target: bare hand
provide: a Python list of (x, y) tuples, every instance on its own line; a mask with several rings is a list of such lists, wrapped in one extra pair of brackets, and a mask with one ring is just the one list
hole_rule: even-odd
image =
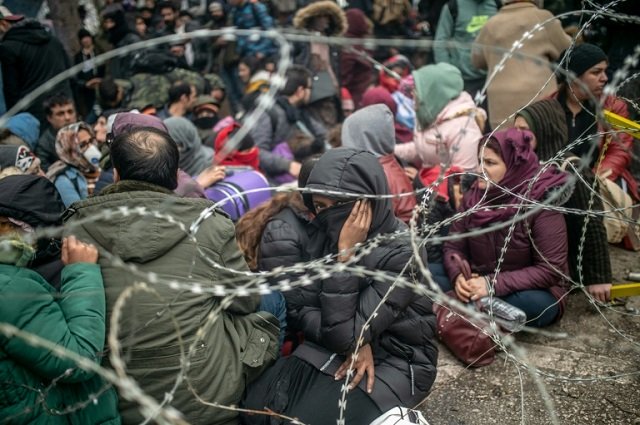
[(472, 294), (472, 289), (467, 280), (463, 275), (464, 274), (459, 274), (456, 278), (454, 282), (454, 288), (455, 292), (459, 299), (465, 302), (469, 302)]
[(338, 243), (338, 252), (349, 251), (339, 255), (339, 261), (346, 261), (354, 254), (350, 250), (357, 244), (365, 241), (367, 237), (371, 224), (373, 214), (371, 205), (368, 201), (362, 200), (358, 200), (354, 205), (349, 216), (345, 222), (341, 230)]
[[(375, 375), (375, 370), (373, 356), (370, 344), (366, 344), (359, 349), (359, 350), (353, 366), (356, 372), (354, 377), (348, 387), (348, 390), (352, 390), (360, 383), (366, 371), (367, 376), (366, 390), (370, 394), (373, 390)], [(351, 364), (354, 355), (350, 354), (345, 361), (338, 369), (335, 375), (335, 380), (340, 380), (344, 378)]]
[(78, 241), (74, 236), (70, 236), (63, 239), (61, 254), (61, 259), (64, 265), (79, 263), (96, 263), (98, 258), (98, 253), (97, 249), (94, 245), (85, 243)]
[(586, 286), (587, 292), (597, 301), (604, 304), (610, 302), (611, 284), (595, 284)]
[(486, 281), (484, 277), (474, 277), (467, 282), (472, 289), (472, 293), (471, 300), (474, 301), (479, 299), (488, 295), (488, 291)]
[(200, 186), (204, 188), (207, 188), (221, 180), (225, 178), (226, 175), (224, 166), (210, 166), (204, 170), (195, 179)]
[(289, 167), (289, 174), (297, 178), (299, 175), (301, 169), (301, 165), (299, 162), (293, 161), (292, 161)]

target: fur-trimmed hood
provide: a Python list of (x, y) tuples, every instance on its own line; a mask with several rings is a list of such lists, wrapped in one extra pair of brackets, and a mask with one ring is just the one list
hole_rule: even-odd
[(303, 30), (308, 29), (311, 19), (315, 16), (322, 14), (327, 14), (330, 18), (331, 22), (327, 36), (341, 36), (346, 32), (347, 26), (347, 20), (344, 12), (333, 0), (324, 0), (316, 2), (310, 4), (297, 12), (293, 19), (293, 26), (297, 29)]

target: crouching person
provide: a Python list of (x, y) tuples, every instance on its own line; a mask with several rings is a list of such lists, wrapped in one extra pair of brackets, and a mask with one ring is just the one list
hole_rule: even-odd
[[(98, 252), (94, 246), (77, 241), (73, 236), (63, 240), (61, 257), (64, 264), (61, 277), (61, 288), (59, 294), (39, 273), (27, 268), (36, 253), (36, 246), (31, 244), (26, 236), (34, 230), (21, 220), (3, 215), (0, 219), (0, 323), (7, 324), (51, 342), (72, 353), (99, 362), (105, 339), (105, 302), (102, 278), (97, 264)], [(116, 391), (94, 373), (80, 368), (71, 360), (56, 356), (47, 348), (32, 345), (23, 339), (0, 334), (0, 417), (3, 423), (29, 424), (120, 424)], [(54, 185), (44, 178), (35, 176), (12, 176), (11, 179), (31, 179), (34, 186), (49, 186), (50, 194), (55, 192)]]
[[(235, 422), (237, 412), (213, 406), (230, 406), (239, 402), (247, 384), (276, 359), (279, 321), (269, 313), (257, 311), (261, 298), (257, 295), (231, 298), (230, 304), (221, 309), (221, 298), (213, 295), (214, 284), (231, 292), (235, 285), (244, 285), (243, 274), (248, 268), (236, 244), (234, 226), (225, 215), (215, 210), (193, 230), (189, 230), (204, 210), (214, 205), (209, 200), (177, 197), (173, 192), (177, 185), (179, 155), (177, 145), (166, 132), (150, 127), (136, 127), (117, 136), (111, 145), (115, 184), (103, 189), (101, 195), (73, 205), (66, 229), (84, 241), (89, 241), (123, 261), (124, 266), (110, 258), (101, 257), (108, 313), (111, 318), (117, 299), (137, 282), (145, 282), (149, 291), (136, 290), (127, 298), (119, 325), (118, 336), (128, 373), (148, 395), (181, 412), (191, 424), (226, 424)], [(140, 423), (143, 418), (138, 405), (121, 397), (119, 405), (124, 423)], [(217, 318), (205, 332), (198, 332), (211, 317)], [(197, 348), (189, 354), (189, 347), (195, 344)]]

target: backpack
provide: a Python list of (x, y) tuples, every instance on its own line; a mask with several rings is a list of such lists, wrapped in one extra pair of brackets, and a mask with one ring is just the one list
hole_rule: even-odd
[[(447, 4), (449, 9), (450, 15), (451, 13), (453, 23), (453, 27), (455, 27), (457, 21), (458, 13), (458, 0), (449, 0)], [(496, 9), (499, 10), (502, 6), (502, 1), (500, 0), (493, 0), (495, 1)]]
[[(220, 208), (228, 214), (232, 221), (236, 222), (240, 217), (250, 210), (265, 202), (271, 198), (271, 191), (267, 190), (270, 186), (266, 178), (260, 173), (254, 170), (248, 170), (239, 167), (238, 171), (226, 177), (221, 181), (204, 190), (206, 198), (219, 204)], [(242, 192), (249, 191), (256, 189), (264, 189), (258, 191), (247, 193)], [(225, 167), (232, 170), (234, 167)]]

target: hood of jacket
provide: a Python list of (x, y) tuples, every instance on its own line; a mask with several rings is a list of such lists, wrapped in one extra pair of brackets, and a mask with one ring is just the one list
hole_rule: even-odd
[(328, 36), (341, 36), (346, 32), (347, 26), (347, 18), (344, 11), (332, 0), (325, 0), (312, 3), (298, 11), (293, 18), (293, 26), (298, 29), (304, 30), (308, 30), (312, 20), (315, 16), (326, 15), (329, 17), (330, 23), (325, 35)]
[(46, 44), (52, 37), (52, 35), (47, 28), (38, 22), (33, 20), (26, 20), (12, 26), (10, 30), (4, 35), (3, 42), (12, 41), (17, 41), (34, 45), (39, 45)]
[[(186, 238), (188, 229), (183, 228), (180, 223), (188, 225), (196, 220), (200, 212), (212, 205), (209, 200), (190, 198), (179, 198), (166, 189), (148, 183), (124, 180), (105, 188), (101, 195), (75, 203), (71, 208), (76, 223), (81, 220), (80, 226), (105, 250), (125, 261), (144, 264), (161, 257)], [(145, 210), (144, 215), (137, 212), (121, 212), (123, 208)], [(108, 210), (112, 210), (112, 214), (103, 215)], [(154, 212), (159, 212), (160, 218)]]
[(415, 106), (416, 110), (416, 117), (421, 129), (425, 129), (432, 125), (440, 113), (449, 102), (458, 97), (463, 90), (463, 80), (460, 71), (454, 66), (447, 63), (441, 63), (434, 65), (427, 65), (413, 72), (416, 92)]
[(53, 183), (43, 177), (32, 175), (11, 175), (0, 180), (0, 216), (10, 217), (24, 222), (35, 228), (42, 226), (57, 226), (62, 224), (61, 217), (65, 207), (57, 190)]
[[(384, 171), (377, 158), (372, 153), (346, 148), (337, 148), (328, 151), (318, 160), (309, 177), (306, 187), (318, 190), (338, 191), (354, 195), (389, 195), (389, 189)], [(369, 237), (394, 231), (397, 226), (397, 221), (394, 215), (391, 198), (373, 200), (373, 214)], [(311, 193), (305, 193), (303, 197), (306, 204), (310, 211), (314, 211)], [(355, 197), (326, 195), (331, 198), (355, 201)]]
[(475, 110), (478, 117), (485, 121), (486, 117), (486, 112), (481, 108), (477, 106), (469, 93), (462, 91), (460, 95), (452, 100), (441, 110), (433, 124), (437, 124), (443, 121), (449, 120), (460, 116), (467, 115), (473, 110)]
[(373, 104), (357, 111), (348, 117), (344, 122), (342, 128), (342, 146), (349, 148), (367, 151), (378, 157), (394, 152), (395, 144), (395, 137), (394, 118), (390, 109), (385, 104)]
[(180, 155), (179, 162), (179, 167), (192, 176), (198, 174), (213, 163), (213, 151), (209, 146), (203, 146), (197, 129), (193, 123), (184, 117), (170, 117), (164, 121), (169, 133), (178, 146)]
[(355, 38), (360, 38), (364, 37), (369, 34), (371, 29), (372, 25), (362, 10), (353, 8), (346, 11), (347, 26), (347, 30), (345, 34), (346, 37)]

